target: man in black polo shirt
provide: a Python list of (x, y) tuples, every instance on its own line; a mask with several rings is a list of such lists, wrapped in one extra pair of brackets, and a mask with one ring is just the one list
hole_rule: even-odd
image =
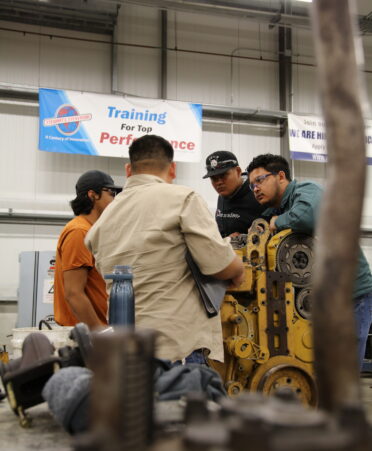
[(207, 174), (202, 178), (210, 178), (213, 186), (219, 195), (216, 213), (216, 219), (218, 227), (222, 237), (233, 236), (247, 232), (253, 221), (258, 218), (264, 209), (256, 200), (252, 191), (250, 190), (248, 181), (243, 179), (242, 172), (236, 157), (232, 152), (226, 151), (217, 151), (207, 156), (206, 163)]

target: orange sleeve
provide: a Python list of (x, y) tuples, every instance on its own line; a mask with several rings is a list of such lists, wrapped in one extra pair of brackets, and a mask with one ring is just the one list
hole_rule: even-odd
[(84, 239), (87, 232), (83, 230), (79, 229), (72, 229), (66, 236), (63, 242), (61, 247), (62, 263), (62, 271), (66, 271), (83, 267), (94, 268), (94, 257), (86, 247), (84, 243)]

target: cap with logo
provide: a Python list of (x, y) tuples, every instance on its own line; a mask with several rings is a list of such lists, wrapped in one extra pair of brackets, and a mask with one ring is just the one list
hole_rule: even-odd
[(236, 157), (232, 152), (226, 151), (216, 151), (208, 156), (206, 160), (206, 166), (207, 174), (202, 178), (206, 178), (222, 174), (229, 170), (231, 168), (239, 166), (238, 161)]
[(76, 184), (76, 194), (85, 193), (92, 190), (98, 193), (104, 188), (109, 188), (117, 192), (122, 191), (122, 187), (115, 185), (114, 181), (111, 176), (101, 171), (97, 170), (89, 170), (81, 175), (78, 180)]

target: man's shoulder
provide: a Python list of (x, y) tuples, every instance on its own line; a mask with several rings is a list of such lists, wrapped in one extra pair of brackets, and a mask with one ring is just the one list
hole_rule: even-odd
[(307, 181), (309, 180), (298, 182), (297, 180), (293, 180), (294, 187), (297, 189), (307, 189), (322, 190), (322, 187), (317, 183), (313, 181)]
[(66, 234), (70, 233), (74, 231), (81, 231), (85, 233), (87, 233), (91, 227), (91, 225), (84, 217), (80, 216), (76, 216), (76, 217), (69, 221), (65, 226), (62, 231), (62, 234)]
[(70, 242), (70, 244), (73, 240), (75, 246), (80, 243), (84, 243), (84, 239), (88, 232), (91, 227), (90, 223), (85, 219), (83, 221), (81, 217), (77, 216), (68, 222), (62, 230), (58, 240), (57, 247), (59, 250), (65, 243)]
[(154, 188), (160, 192), (164, 192), (168, 195), (172, 196), (181, 196), (186, 197), (191, 194), (196, 193), (194, 189), (190, 187), (183, 185), (164, 183), (156, 185), (155, 186)]
[(306, 181), (298, 182), (295, 180), (290, 184), (294, 184), (293, 185), (292, 193), (296, 195), (297, 194), (302, 194), (317, 195), (321, 196), (323, 192), (323, 188), (318, 184), (312, 181)]

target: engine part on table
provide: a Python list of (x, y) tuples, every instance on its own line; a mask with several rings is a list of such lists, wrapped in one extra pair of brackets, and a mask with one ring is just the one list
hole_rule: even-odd
[[(30, 425), (30, 419), (25, 413), (25, 409), (43, 402), (42, 391), (45, 385), (51, 376), (62, 367), (81, 366), (88, 366), (89, 357), (92, 346), (91, 339), (92, 336), (87, 325), (83, 323), (79, 323), (70, 331), (70, 337), (77, 345), (76, 347), (66, 346), (58, 349), (58, 357), (54, 356), (54, 348), (50, 341), (44, 334), (37, 332), (32, 333), (25, 337), (22, 347), (22, 357), (10, 361), (7, 365), (0, 361), (0, 374), (10, 404), (14, 412), (19, 416), (21, 425), (26, 427)], [(113, 328), (107, 328), (95, 333), (100, 334), (111, 333)]]
[[(275, 396), (271, 397), (264, 396), (258, 393), (245, 393), (233, 398), (226, 398), (222, 400), (220, 410), (211, 412), (201, 397), (188, 399), (186, 410), (186, 427), (183, 437), (183, 450), (226, 451), (244, 451), (248, 450), (261, 451), (336, 451), (365, 450), (364, 445), (369, 437), (359, 435), (359, 422), (352, 420), (352, 414), (347, 422), (337, 421), (323, 411), (305, 408), (297, 399), (291, 390), (282, 389), (277, 392)], [(355, 415), (359, 418), (358, 411), (354, 411)]]
[(293, 232), (287, 229), (273, 236), (268, 245), (268, 256), (270, 269), (285, 273), (289, 275), (291, 281), (295, 287), (303, 287), (309, 285), (314, 262), (314, 255), (313, 251), (314, 245), (314, 237), (305, 234)]
[(79, 450), (120, 451), (125, 446), (126, 451), (143, 451), (151, 441), (153, 433), (153, 392), (154, 354), (155, 332), (146, 330), (136, 331), (118, 328), (113, 334), (97, 334), (93, 336), (93, 350), (90, 360), (90, 364), (95, 376), (93, 380), (90, 411), (91, 415), (91, 431), (78, 439), (75, 449)]
[(11, 408), (19, 418), (21, 426), (26, 427), (30, 425), (30, 420), (24, 411), (28, 408), (44, 402), (41, 392), (45, 384), (48, 380), (60, 367), (60, 358), (53, 356), (54, 348), (46, 336), (40, 333), (32, 333), (24, 339), (22, 350), (22, 357), (11, 361), (7, 364), (0, 362), (0, 374)]
[(316, 405), (317, 399), (317, 390), (315, 382), (307, 367), (300, 362), (296, 362), (292, 357), (276, 356), (278, 357), (271, 358), (266, 362), (259, 366), (252, 376), (249, 382), (249, 390), (260, 391), (267, 395), (275, 394), (278, 390), (289, 389), (303, 404), (312, 406)]
[(113, 281), (110, 293), (109, 304), (109, 309), (108, 316), (110, 325), (134, 326), (135, 322), (134, 303), (134, 293), (132, 284), (133, 276), (132, 270), (130, 266), (115, 265), (114, 268), (113, 273), (104, 275), (104, 280), (112, 279)]
[(256, 219), (252, 224), (248, 232), (247, 237), (247, 245), (246, 249), (242, 253), (242, 258), (246, 253), (246, 259), (248, 263), (252, 268), (264, 270), (267, 266), (266, 257), (266, 243), (270, 236), (270, 232), (268, 224), (265, 220), (261, 219)]
[(257, 219), (252, 225), (247, 235), (247, 244), (245, 248), (239, 248), (234, 251), (242, 259), (245, 270), (245, 281), (239, 288), (229, 287), (221, 308), (221, 318), (224, 342), (224, 363), (210, 360), (209, 365), (219, 372), (229, 395), (236, 395), (245, 390), (262, 391), (268, 394), (272, 394), (279, 389), (286, 388), (291, 389), (305, 405), (317, 405), (317, 390), (314, 380), (312, 336), (310, 315), (306, 315), (308, 306), (307, 298), (308, 288), (296, 288), (300, 295), (300, 300), (296, 303), (296, 293), (293, 283), (293, 274), (277, 270), (278, 252), (289, 243), (291, 260), (302, 262), (303, 255), (296, 255), (295, 247), (299, 244), (301, 250), (305, 242), (305, 255), (309, 256), (301, 277), (308, 279), (307, 270), (312, 268), (312, 250), (310, 237), (293, 233), (289, 229), (271, 237), (268, 224), (264, 219)]
[(69, 338), (76, 343), (75, 347), (67, 346), (58, 349), (58, 353), (61, 359), (61, 367), (78, 366), (84, 366), (89, 367), (89, 358), (92, 351), (92, 336), (99, 333), (99, 335), (113, 332), (113, 327), (107, 327), (91, 332), (85, 323), (77, 323), (70, 332)]
[(233, 249), (239, 249), (245, 247), (247, 243), (247, 234), (238, 234), (240, 235), (233, 236), (230, 238), (230, 242)]
[(62, 365), (63, 367), (74, 366), (87, 366), (88, 361), (92, 346), (91, 339), (91, 333), (88, 327), (85, 323), (77, 323), (70, 333), (70, 337), (77, 345), (77, 347), (66, 346), (58, 350), (58, 353), (61, 358)]
[(311, 318), (311, 289), (309, 288), (303, 288), (297, 291), (295, 298), (295, 304), (296, 310), (299, 315), (306, 320), (310, 320)]

